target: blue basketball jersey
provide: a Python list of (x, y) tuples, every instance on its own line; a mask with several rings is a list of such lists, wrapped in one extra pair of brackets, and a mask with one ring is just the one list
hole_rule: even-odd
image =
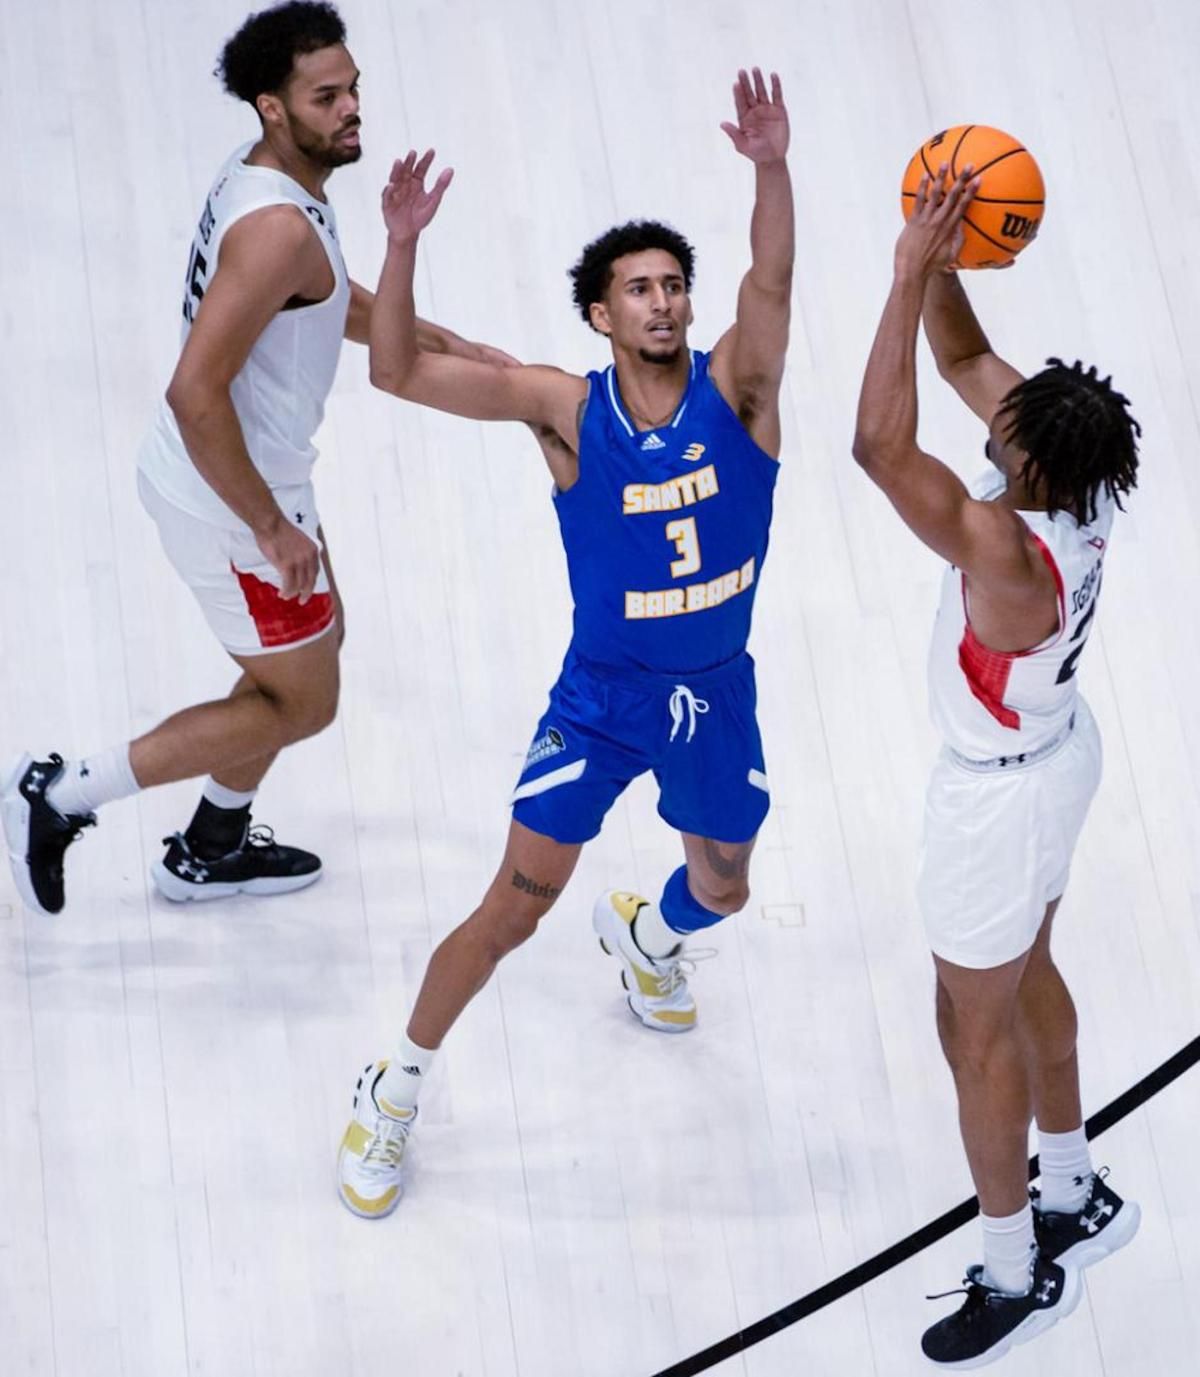
[(754, 598), (766, 553), (778, 464), (755, 443), (708, 376), (708, 354), (692, 352), (689, 383), (672, 419), (656, 430), (636, 431), (621, 400), (614, 366), (589, 375), (590, 388), (580, 432), (578, 481), (555, 498), (574, 602), (574, 649), (587, 660), (620, 668), (669, 673), (697, 672), (728, 661), (745, 650), (750, 630)]

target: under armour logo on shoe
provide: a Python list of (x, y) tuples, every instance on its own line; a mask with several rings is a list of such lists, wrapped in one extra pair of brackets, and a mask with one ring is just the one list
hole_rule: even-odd
[(79, 774), (81, 778), (90, 777), (90, 770), (86, 762), (83, 762), (80, 767)]
[(192, 864), (189, 860), (180, 861), (177, 867), (177, 873), (185, 878), (194, 880), (198, 883), (204, 883), (208, 877), (208, 871), (206, 867)]
[(1103, 1221), (1114, 1214), (1114, 1206), (1102, 1198), (1095, 1200), (1095, 1210), (1093, 1214), (1089, 1215), (1085, 1213), (1081, 1216), (1081, 1221), (1089, 1234), (1095, 1235), (1104, 1225)]
[(39, 770), (35, 769), (31, 772), (29, 779), (28, 788), (29, 792), (35, 794), (41, 792), (41, 788), (45, 780), (45, 773)]
[(1045, 1303), (1050, 1300), (1052, 1291), (1057, 1288), (1057, 1282), (1050, 1278), (1046, 1278), (1037, 1293), (1036, 1299), (1041, 1303)]

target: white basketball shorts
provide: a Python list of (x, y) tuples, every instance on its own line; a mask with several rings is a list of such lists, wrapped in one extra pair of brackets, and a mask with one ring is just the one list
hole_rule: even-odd
[(933, 771), (926, 797), (924, 840), (916, 892), (933, 953), (952, 964), (975, 969), (989, 969), (1021, 956), (1033, 946), (1049, 902), (1061, 896), (1067, 884), (1074, 848), (1101, 776), (1102, 752), (1098, 728), (1085, 702), (1079, 698), (1073, 729), (1055, 751), (1034, 763), (981, 770), (964, 766), (945, 748)]
[[(155, 521), (166, 556), (194, 594), (209, 625), (226, 651), (239, 656), (254, 656), (294, 649), (324, 635), (334, 624), (335, 609), (323, 563), (319, 570), (313, 594), (303, 606), (297, 598), (285, 599), (280, 596), (281, 576), (263, 555), (249, 527), (227, 529), (199, 519), (169, 502), (140, 471), (137, 486), (143, 506)], [(318, 518), (311, 500), (296, 512), (304, 524), (296, 523), (317, 543)]]

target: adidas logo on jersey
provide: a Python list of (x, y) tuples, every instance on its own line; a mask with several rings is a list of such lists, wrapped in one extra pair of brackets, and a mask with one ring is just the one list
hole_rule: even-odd
[(643, 452), (648, 451), (660, 450), (666, 447), (665, 442), (654, 432), (652, 432), (644, 438), (640, 447)]

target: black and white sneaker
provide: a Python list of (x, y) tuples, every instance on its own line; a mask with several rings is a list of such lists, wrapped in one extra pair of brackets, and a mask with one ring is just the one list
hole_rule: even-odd
[(66, 849), (80, 836), (83, 828), (97, 824), (95, 814), (62, 815), (46, 800), (45, 793), (64, 770), (64, 760), (53, 752), (47, 761), (34, 761), (27, 753), (17, 759), (6, 776), (0, 794), (0, 808), (13, 876), (22, 898), (30, 907), (48, 915), (56, 914), (62, 910), (65, 900), (63, 861)]
[[(967, 1298), (957, 1312), (937, 1322), (922, 1336), (922, 1349), (927, 1359), (946, 1369), (969, 1369), (983, 1366), (1001, 1358), (1012, 1346), (1038, 1336), (1077, 1307), (1082, 1289), (1079, 1271), (1070, 1263), (1052, 1262), (1038, 1255), (1033, 1262), (1031, 1289), (1023, 1295), (1012, 1295), (982, 1284), (982, 1265), (968, 1267), (964, 1290)], [(959, 1294), (956, 1290), (942, 1295)]]
[(1040, 1194), (1036, 1189), (1031, 1189), (1035, 1235), (1039, 1250), (1044, 1257), (1060, 1262), (1069, 1262), (1082, 1270), (1125, 1246), (1135, 1235), (1140, 1224), (1140, 1208), (1136, 1202), (1125, 1201), (1107, 1185), (1108, 1168), (1104, 1167), (1091, 1176), (1089, 1192), (1084, 1204), (1077, 1211), (1065, 1212), (1042, 1211), (1039, 1204)]
[(258, 825), (248, 828), (244, 840), (238, 848), (215, 858), (203, 857), (195, 854), (181, 832), (163, 839), (167, 849), (165, 856), (151, 866), (151, 876), (159, 891), (168, 899), (176, 902), (225, 898), (240, 893), (270, 895), (295, 891), (311, 884), (320, 877), (322, 865), (318, 855), (277, 843), (270, 827)]

